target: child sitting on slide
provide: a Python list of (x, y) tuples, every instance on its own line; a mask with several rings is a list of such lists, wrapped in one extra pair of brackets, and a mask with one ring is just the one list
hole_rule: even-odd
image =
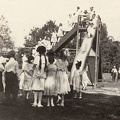
[(93, 25), (94, 26), (92, 22), (90, 22), (88, 27), (87, 30), (87, 36), (90, 37), (88, 38), (93, 37), (94, 31)]

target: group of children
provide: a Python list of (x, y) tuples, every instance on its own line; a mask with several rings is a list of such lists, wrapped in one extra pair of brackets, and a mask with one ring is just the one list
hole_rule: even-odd
[[(46, 45), (46, 43), (50, 50), (50, 44), (43, 42), (40, 41), (40, 45), (36, 46), (35, 53), (36, 53), (37, 50), (37, 54), (34, 54), (34, 56), (25, 57), (24, 60), (25, 58), (26, 63), (23, 63), (23, 65), (21, 75), (19, 74), (20, 72), (18, 68), (18, 63), (15, 59), (15, 52), (13, 52), (13, 51), (9, 53), (9, 60), (6, 64), (4, 68), (0, 62), (0, 82), (2, 86), (1, 80), (2, 82), (2, 74), (3, 74), (5, 81), (5, 92), (6, 100), (9, 101), (12, 93), (13, 97), (13, 101), (16, 102), (19, 89), (23, 90), (25, 93), (26, 99), (29, 99), (29, 95), (30, 91), (33, 91), (34, 95), (34, 101), (32, 105), (33, 106), (43, 107), (41, 103), (42, 99), (43, 94), (44, 95), (48, 96), (47, 102), (47, 106), (54, 106), (53, 98), (54, 96), (58, 96), (57, 105), (60, 106), (64, 106), (64, 95), (71, 91), (70, 87), (68, 71), (68, 63), (65, 55), (63, 51), (62, 50), (55, 60), (54, 52), (48, 52), (50, 53), (46, 54), (46, 47), (43, 45)], [(79, 71), (82, 62), (78, 61), (76, 64), (76, 68), (72, 82), (74, 93), (74, 98), (78, 98), (81, 99), (82, 97), (81, 90), (84, 89), (87, 84), (82, 81), (85, 71), (81, 72)], [(92, 13), (92, 16), (90, 20), (90, 24), (88, 28), (88, 37), (91, 37), (93, 34), (93, 29), (95, 28), (96, 24), (95, 14), (93, 10), (93, 8), (91, 8), (91, 12), (90, 17)], [(60, 24), (58, 32), (59, 33), (62, 26), (62, 24)], [(55, 41), (53, 40), (52, 45), (55, 45)], [(57, 36), (61, 37), (63, 35), (61, 34)], [(18, 81), (20, 80), (19, 87), (18, 85)], [(4, 89), (0, 85), (0, 89)], [(78, 8), (77, 12), (78, 12), (80, 8)], [(53, 39), (55, 39), (54, 38), (50, 38)], [(55, 33), (54, 36), (55, 37)]]
[(51, 43), (53, 47), (57, 42), (59, 42), (60, 39), (75, 26), (78, 22), (78, 16), (81, 16), (81, 21), (80, 19), (81, 23), (80, 26), (82, 27), (86, 27), (87, 29), (88, 37), (91, 37), (93, 35), (94, 31), (93, 27), (94, 28), (95, 28), (97, 23), (96, 21), (97, 16), (95, 12), (93, 6), (92, 8), (91, 6), (89, 11), (85, 10), (83, 13), (78, 5), (76, 12), (73, 14), (69, 14), (69, 20), (68, 18), (67, 23), (62, 24), (61, 22), (58, 27), (58, 31), (55, 30), (52, 34), (51, 39)]
[(47, 50), (50, 50), (52, 47), (53, 46), (58, 42), (59, 42), (61, 38), (73, 28), (78, 22), (78, 16), (81, 16), (81, 22), (80, 26), (83, 27), (87, 28), (87, 32), (86, 33), (88, 37), (92, 37), (94, 33), (95, 30), (94, 30), (96, 27), (97, 21), (96, 23), (97, 19), (97, 16), (95, 12), (93, 6), (92, 8), (91, 6), (89, 11), (85, 10), (83, 13), (78, 5), (76, 12), (72, 15), (73, 14), (69, 14), (69, 20), (68, 18), (67, 23), (60, 23), (58, 27), (58, 31), (56, 28), (52, 33), (52, 34), (50, 38), (45, 36), (44, 39), (40, 40), (38, 44), (45, 45)]
[[(47, 96), (47, 106), (55, 106), (54, 102), (54, 98), (55, 96), (58, 98), (56, 102), (57, 106), (64, 106), (64, 96), (70, 92), (71, 90), (69, 79), (69, 74), (68, 67), (69, 63), (68, 63), (66, 55), (65, 56), (63, 49), (56, 57), (54, 54), (51, 50), (47, 53), (46, 52), (46, 47), (44, 46), (40, 46), (35, 50), (39, 53), (34, 56), (35, 57), (32, 56), (24, 57), (25, 63), (23, 63), (22, 72), (19, 68), (19, 65), (15, 58), (15, 51), (11, 51), (8, 53), (9, 59), (6, 63), (5, 66), (1, 66), (4, 64), (0, 63), (0, 69), (1, 77), (0, 75), (1, 85), (2, 83), (2, 76), (3, 74), (4, 77), (5, 89), (5, 103), (9, 104), (10, 103), (17, 103), (17, 99), (18, 93), (22, 90), (25, 96), (25, 101), (28, 101), (30, 98), (30, 94), (32, 90), (33, 96), (33, 102), (32, 106), (35, 107), (43, 107), (42, 103), (42, 99), (43, 95)], [(82, 72), (79, 71), (82, 62), (78, 61), (76, 64), (76, 68), (72, 82), (74, 98), (77, 98), (81, 99), (82, 97), (82, 92), (81, 94), (82, 86), (82, 78), (84, 71)], [(2, 88), (0, 88), (0, 89), (4, 89)]]
[[(71, 90), (69, 81), (68, 66), (68, 62), (64, 53), (64, 51), (61, 51), (57, 57), (55, 59), (54, 53), (51, 51), (48, 52), (46, 56), (46, 48), (43, 46), (39, 46), (37, 49), (38, 55), (35, 57), (29, 56), (25, 66), (24, 65), (23, 71), (24, 75), (24, 79), (22, 82), (22, 90), (25, 91), (26, 99), (29, 99), (29, 95), (30, 91), (33, 91), (34, 95), (34, 101), (32, 105), (32, 106), (36, 107), (43, 107), (41, 103), (43, 94), (44, 95), (47, 96), (47, 106), (54, 106), (54, 104), (53, 100), (54, 96), (57, 96), (58, 100), (56, 102), (58, 106), (64, 106), (64, 95), (69, 93)], [(74, 98), (77, 98), (77, 96), (80, 100), (82, 97), (81, 91), (82, 89), (82, 76), (83, 72), (80, 72), (79, 69), (81, 65), (81, 61), (76, 63), (76, 68), (73, 79), (73, 84)]]

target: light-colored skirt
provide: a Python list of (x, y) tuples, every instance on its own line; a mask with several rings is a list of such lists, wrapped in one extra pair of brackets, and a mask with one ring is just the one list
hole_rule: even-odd
[(78, 92), (80, 92), (80, 91), (82, 88), (82, 82), (80, 76), (76, 77), (74, 77), (73, 80), (73, 90), (74, 90)]
[(31, 88), (32, 86), (33, 79), (32, 78), (28, 78), (30, 79), (24, 80), (22, 88), (24, 91), (31, 91), (33, 89)]
[(40, 78), (34, 78), (32, 85), (32, 90), (35, 91), (44, 91), (45, 79), (43, 78), (38, 79)]
[(56, 94), (68, 94), (66, 93), (70, 92), (70, 85), (68, 79), (68, 73), (67, 75), (66, 71), (59, 71), (61, 70), (57, 71), (56, 78), (55, 88)]
[(49, 76), (48, 76), (45, 82), (45, 86), (44, 95), (53, 96), (55, 96), (56, 95), (55, 90), (55, 77)]

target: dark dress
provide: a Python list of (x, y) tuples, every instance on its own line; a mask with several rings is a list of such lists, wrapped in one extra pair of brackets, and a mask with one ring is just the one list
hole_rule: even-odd
[(0, 63), (0, 92), (3, 92), (3, 88), (2, 75), (3, 70), (4, 72), (4, 67), (2, 63)]
[(2, 72), (0, 72), (0, 92), (3, 92), (3, 88), (2, 77)]

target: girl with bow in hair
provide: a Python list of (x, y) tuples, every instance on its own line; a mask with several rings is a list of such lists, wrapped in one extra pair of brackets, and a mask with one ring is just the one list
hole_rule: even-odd
[(81, 99), (82, 97), (82, 92), (81, 94), (82, 86), (82, 74), (84, 73), (79, 70), (81, 66), (82, 62), (81, 61), (77, 61), (76, 65), (76, 69), (74, 73), (73, 80), (73, 90), (75, 94), (74, 93), (74, 98), (80, 97), (78, 98)]

